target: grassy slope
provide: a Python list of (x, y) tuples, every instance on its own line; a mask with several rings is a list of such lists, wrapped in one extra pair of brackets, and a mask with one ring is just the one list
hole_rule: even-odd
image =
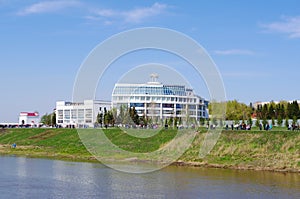
[[(203, 159), (199, 159), (198, 155), (201, 144), (205, 136), (205, 130), (201, 130), (195, 139), (191, 147), (183, 155), (179, 161), (194, 165), (214, 165), (220, 167), (226, 167), (259, 169), (274, 170), (300, 171), (300, 132), (280, 131), (273, 130), (268, 132), (262, 131), (223, 131), (220, 138), (211, 153)], [(10, 154), (29, 155), (37, 157), (48, 157), (79, 160), (92, 160), (92, 157), (82, 144), (75, 129), (9, 129), (0, 131), (0, 144), (5, 145), (0, 148), (0, 154)], [(173, 139), (176, 132), (175, 130), (164, 131), (150, 138), (136, 138), (128, 135), (117, 129), (108, 129), (105, 133), (115, 144), (126, 150), (139, 153), (155, 151), (164, 144)], [(17, 149), (10, 149), (11, 143), (17, 143)]]

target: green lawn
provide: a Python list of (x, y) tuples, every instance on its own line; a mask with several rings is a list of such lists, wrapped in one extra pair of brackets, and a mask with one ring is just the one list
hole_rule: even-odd
[[(206, 128), (200, 128), (194, 140), (191, 145), (179, 159), (181, 161), (207, 164), (254, 168), (274, 168), (278, 170), (300, 170), (300, 132), (296, 131), (289, 131), (277, 127), (269, 131), (260, 131), (255, 129), (250, 131), (240, 130), (233, 130), (223, 131), (217, 143), (210, 153), (203, 159), (199, 158), (199, 151), (206, 134)], [(5, 129), (0, 130), (0, 154), (10, 154), (25, 155), (37, 157), (63, 158), (82, 161), (95, 159), (88, 151), (80, 138), (76, 129), (29, 129)], [(104, 136), (114, 144), (123, 150), (132, 152), (137, 154), (138, 159), (148, 158), (145, 154), (156, 151), (170, 142), (176, 135), (179, 131), (183, 135), (190, 132), (183, 130), (162, 130), (158, 131), (150, 130), (128, 129), (123, 130), (116, 128), (112, 128), (102, 131), (98, 129), (86, 129), (80, 135), (91, 140), (91, 144), (97, 146), (101, 151), (100, 155), (106, 156), (110, 158), (125, 158), (116, 150), (108, 147), (105, 143), (99, 142), (98, 136)], [(18, 148), (13, 149), (9, 146), (15, 142)], [(181, 144), (179, 139), (178, 145)]]

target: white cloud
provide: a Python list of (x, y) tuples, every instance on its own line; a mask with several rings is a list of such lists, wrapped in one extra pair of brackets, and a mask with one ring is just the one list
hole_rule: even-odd
[(148, 17), (155, 16), (161, 14), (167, 7), (167, 5), (166, 4), (154, 3), (151, 7), (141, 8), (136, 9), (126, 12), (123, 13), (126, 22), (131, 22), (138, 23), (142, 20)]
[(106, 21), (110, 21), (110, 22), (118, 20), (120, 20), (126, 23), (141, 23), (144, 19), (159, 15), (163, 13), (166, 10), (168, 6), (165, 4), (158, 3), (154, 3), (152, 6), (133, 9), (132, 10), (124, 11), (108, 9), (99, 9), (95, 11), (94, 12), (94, 16), (89, 16), (85, 18), (89, 19), (98, 20), (103, 19)]
[(215, 49), (214, 54), (223, 55), (254, 55), (255, 53), (253, 51), (240, 49), (230, 49), (228, 50), (216, 50)]
[(79, 1), (71, 0), (58, 0), (56, 1), (44, 1), (37, 3), (31, 5), (23, 9), (16, 14), (19, 15), (23, 15), (21, 16), (33, 14), (46, 13), (55, 12), (66, 8), (79, 6), (80, 4), (80, 2)]
[(289, 38), (300, 38), (300, 16), (297, 16), (293, 17), (281, 17), (282, 19), (282, 21), (269, 23), (270, 24), (262, 24), (261, 26), (268, 32), (274, 32), (287, 34)]

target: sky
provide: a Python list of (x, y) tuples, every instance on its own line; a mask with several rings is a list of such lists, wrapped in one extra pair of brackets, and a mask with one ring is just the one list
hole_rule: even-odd
[[(136, 0), (126, 1), (110, 1), (56, 0), (52, 1), (14, 0), (0, 0), (0, 89), (1, 93), (0, 104), (0, 122), (17, 122), (19, 111), (39, 111), (41, 115), (52, 112), (55, 107), (55, 102), (59, 100), (72, 100), (73, 85), (81, 65), (93, 49), (102, 42), (114, 35), (134, 28), (153, 27), (158, 27), (170, 29), (183, 33), (196, 41), (204, 48), (215, 63), (222, 77), (228, 100), (236, 100), (247, 104), (258, 101), (285, 100), (293, 100), (300, 99), (298, 90), (300, 71), (300, 4), (298, 0), (266, 1), (255, 0), (237, 1), (232, 0), (190, 1), (173, 0), (165, 1)], [(165, 70), (182, 75), (186, 85), (192, 86), (197, 94), (209, 99), (209, 95), (204, 81), (191, 70), (189, 64), (172, 54), (155, 50), (145, 50), (141, 52), (133, 52), (120, 58), (112, 64), (99, 82), (96, 98), (109, 100), (114, 84), (127, 78), (133, 82), (138, 81), (146, 82), (148, 74), (154, 72), (160, 73), (159, 81), (166, 83), (176, 83)], [(150, 63), (158, 63), (165, 66), (161, 71), (146, 69), (141, 73), (142, 68)]]

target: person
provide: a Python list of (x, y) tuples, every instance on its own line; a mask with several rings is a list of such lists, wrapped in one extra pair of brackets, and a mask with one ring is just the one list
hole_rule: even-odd
[(262, 130), (262, 125), (263, 124), (259, 123), (259, 129)]
[(267, 122), (265, 130), (268, 131), (270, 126), (269, 125)]
[(234, 130), (234, 126), (232, 122), (231, 126), (231, 130)]

